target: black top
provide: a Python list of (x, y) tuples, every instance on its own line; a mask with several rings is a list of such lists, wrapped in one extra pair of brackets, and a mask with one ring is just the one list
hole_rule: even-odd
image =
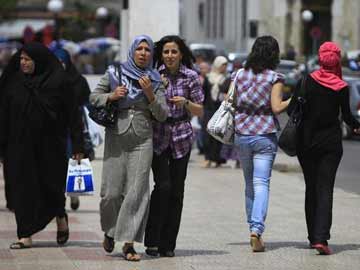
[[(303, 122), (300, 126), (299, 139), (300, 148), (304, 150), (316, 147), (331, 149), (335, 147), (337, 149), (342, 149), (341, 141), (342, 141), (341, 131), (339, 117), (341, 112), (342, 117), (346, 124), (353, 128), (357, 128), (360, 127), (360, 123), (352, 116), (349, 105), (349, 91), (348, 86), (338, 91), (335, 91), (320, 84), (314, 80), (311, 76), (307, 76), (307, 80), (305, 84), (305, 97), (306, 101), (304, 108)], [(294, 97), (290, 103), (288, 110), (288, 114), (292, 109), (297, 96), (300, 89), (301, 81), (299, 81), (295, 91)]]

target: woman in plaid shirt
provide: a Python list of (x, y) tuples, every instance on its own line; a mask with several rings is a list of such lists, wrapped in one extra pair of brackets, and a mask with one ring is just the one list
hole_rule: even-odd
[(240, 162), (243, 166), (243, 171), (246, 184), (245, 194), (247, 219), (250, 231), (250, 242), (254, 252), (259, 252), (264, 251), (265, 247), (263, 242), (261, 236), (264, 231), (268, 205), (270, 180), (273, 163), (277, 150), (277, 139), (276, 134), (279, 129), (279, 124), (275, 115), (285, 110), (290, 101), (282, 101), (282, 93), (284, 76), (274, 71), (279, 62), (279, 47), (277, 42), (272, 36), (263, 36), (256, 39), (248, 58), (245, 67), (232, 75), (236, 87), (235, 140), (235, 145), (239, 147)]
[(182, 39), (177, 36), (166, 36), (156, 43), (154, 61), (163, 79), (166, 89), (166, 96), (169, 112), (166, 123), (154, 122), (154, 152), (152, 166), (155, 184), (154, 189), (151, 195), (150, 212), (145, 234), (146, 253), (151, 256), (159, 256), (173, 257), (176, 244), (176, 240), (179, 229), (183, 204), (184, 186), (193, 138), (193, 132), (190, 120), (192, 115), (201, 116), (203, 112), (202, 104), (204, 97), (199, 77), (192, 67), (193, 55)]

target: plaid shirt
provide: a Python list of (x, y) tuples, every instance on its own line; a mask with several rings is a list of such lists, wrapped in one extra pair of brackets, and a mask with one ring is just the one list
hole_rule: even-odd
[(191, 149), (193, 141), (193, 130), (190, 121), (191, 116), (185, 108), (178, 108), (168, 100), (174, 96), (182, 96), (197, 104), (202, 104), (204, 97), (202, 88), (198, 74), (195, 71), (188, 68), (183, 65), (180, 65), (179, 72), (174, 76), (167, 73), (164, 64), (159, 69), (160, 73), (165, 75), (168, 81), (165, 94), (169, 111), (168, 117), (173, 118), (180, 118), (188, 115), (188, 120), (178, 121), (172, 124), (168, 122), (161, 123), (154, 121), (153, 127), (154, 131), (153, 141), (154, 145), (154, 151), (156, 154), (160, 154), (169, 147), (171, 148), (173, 158), (178, 159), (186, 155)]
[(255, 75), (250, 68), (249, 70), (242, 69), (237, 72), (237, 76), (235, 72), (232, 75), (232, 80), (236, 79), (235, 86), (236, 84), (236, 102), (235, 125), (235, 130), (237, 134), (252, 135), (261, 134), (276, 133), (280, 128), (278, 120), (271, 110), (271, 96), (272, 86), (278, 82), (284, 82), (284, 75), (271, 70), (265, 70), (261, 73)]

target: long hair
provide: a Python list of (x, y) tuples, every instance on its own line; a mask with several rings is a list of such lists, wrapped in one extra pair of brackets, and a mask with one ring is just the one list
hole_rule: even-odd
[(156, 68), (160, 67), (163, 63), (162, 57), (162, 53), (164, 45), (167, 43), (173, 42), (177, 44), (182, 55), (182, 58), (181, 63), (187, 67), (191, 69), (193, 68), (193, 63), (195, 60), (195, 58), (183, 39), (176, 35), (169, 35), (162, 37), (160, 40), (155, 43), (154, 56), (154, 64), (155, 68)]
[(263, 36), (257, 38), (247, 59), (245, 66), (245, 70), (251, 69), (256, 74), (260, 73), (267, 69), (275, 70), (280, 61), (279, 56), (280, 52), (278, 43), (276, 39), (271, 36)]

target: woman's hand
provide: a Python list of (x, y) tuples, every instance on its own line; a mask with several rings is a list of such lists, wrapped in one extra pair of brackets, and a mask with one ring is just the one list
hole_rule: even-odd
[(171, 98), (170, 97), (170, 101), (175, 104), (176, 107), (181, 108), (184, 106), (187, 101), (188, 100), (184, 97), (180, 96), (175, 96)]
[(82, 153), (76, 153), (72, 155), (72, 159), (79, 161), (78, 162), (79, 165), (80, 163), (82, 158), (83, 159), (84, 158), (84, 154)]
[(143, 91), (147, 98), (150, 103), (154, 101), (155, 99), (155, 97), (151, 81), (149, 77), (150, 76), (144, 76), (139, 79), (139, 83)]
[(169, 80), (167, 78), (164, 74), (161, 74), (161, 79), (165, 88), (167, 88), (168, 84), (169, 84)]
[(360, 134), (360, 128), (355, 129), (353, 131), (355, 132), (353, 133)]
[(126, 96), (128, 91), (126, 87), (122, 85), (123, 86), (118, 86), (111, 94), (110, 96), (109, 94), (108, 101), (112, 102), (113, 101), (119, 100), (121, 98)]

